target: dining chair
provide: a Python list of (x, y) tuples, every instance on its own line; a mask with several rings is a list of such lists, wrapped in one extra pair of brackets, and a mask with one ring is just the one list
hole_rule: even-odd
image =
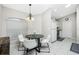
[(47, 35), (47, 37), (43, 39), (42, 38), (41, 44), (41, 48), (48, 48), (48, 51), (42, 51), (40, 52), (45, 52), (50, 53), (50, 49), (49, 45), (50, 41), (50, 35)]
[(19, 49), (21, 48), (22, 50), (23, 46), (23, 43), (25, 39), (21, 33), (20, 35), (18, 35), (19, 44), (18, 47), (18, 51), (23, 51)]
[(28, 53), (34, 50), (36, 51), (36, 56), (37, 54), (37, 43), (35, 39), (30, 39), (32, 40), (26, 39), (28, 40), (25, 40), (23, 44), (24, 46), (24, 54), (27, 54), (28, 56)]

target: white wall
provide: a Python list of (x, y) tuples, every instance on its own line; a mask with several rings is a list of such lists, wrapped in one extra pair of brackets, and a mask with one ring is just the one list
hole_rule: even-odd
[(29, 22), (28, 23), (28, 33), (34, 33), (35, 32), (41, 34), (41, 29), (42, 25), (41, 21), (42, 19), (42, 15), (40, 14), (35, 16), (34, 15), (34, 20)]
[(45, 35), (51, 34), (50, 33), (51, 21), (51, 10), (48, 10), (42, 14), (42, 33)]
[(35, 29), (37, 29), (36, 32), (41, 34), (42, 32), (42, 15), (40, 14), (38, 15), (37, 16), (36, 14), (34, 23), (35, 25)]
[(77, 43), (79, 43), (79, 6), (77, 9), (77, 18), (76, 22), (77, 28), (76, 26), (77, 34)]
[[(59, 20), (58, 23), (59, 23), (58, 26), (62, 29), (61, 33), (61, 37), (69, 38), (76, 39), (76, 13), (75, 13), (68, 15), (62, 18), (58, 19)], [(65, 18), (69, 18), (71, 20), (66, 21)]]
[(18, 38), (18, 35), (21, 34), (26, 35), (27, 33), (27, 25), (25, 21), (21, 20), (12, 20), (10, 19), (5, 22), (7, 22), (6, 27), (7, 35), (11, 37), (10, 38), (14, 39)]
[[(12, 17), (24, 19), (27, 15), (26, 13), (20, 12), (19, 11), (8, 8), (2, 6), (2, 12), (1, 10), (2, 14), (2, 31), (1, 36), (7, 36), (8, 35), (8, 26), (7, 22), (9, 17)], [(28, 28), (27, 30), (28, 25), (26, 21), (26, 33), (28, 32)], [(15, 25), (13, 26), (9, 26), (9, 27), (13, 27), (13, 28), (17, 26)], [(9, 25), (12, 25), (12, 23), (9, 23)], [(12, 22), (15, 23), (17, 22)], [(18, 25), (18, 24), (17, 23), (17, 25)]]
[(0, 36), (2, 32), (2, 6), (0, 4)]

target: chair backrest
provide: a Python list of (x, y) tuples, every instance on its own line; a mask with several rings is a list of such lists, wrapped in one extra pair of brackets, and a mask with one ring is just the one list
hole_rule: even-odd
[(18, 35), (18, 37), (19, 41), (24, 42), (24, 38), (22, 34)]
[(27, 40), (29, 39), (25, 40), (23, 45), (24, 45), (25, 48), (31, 49), (35, 47), (37, 47), (37, 43), (35, 39)]

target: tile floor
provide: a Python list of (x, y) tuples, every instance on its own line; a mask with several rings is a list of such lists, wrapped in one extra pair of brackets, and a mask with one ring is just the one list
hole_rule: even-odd
[[(39, 55), (78, 55), (78, 54), (71, 51), (70, 50), (71, 44), (76, 41), (72, 40), (73, 39), (65, 39), (62, 41), (57, 41), (54, 43), (50, 43), (50, 53), (46, 53), (40, 52), (42, 53), (36, 53)], [(18, 45), (17, 40), (10, 40), (10, 55), (23, 55), (23, 51), (18, 51), (18, 49), (17, 45), (17, 43)], [(34, 52), (35, 54), (35, 51)]]

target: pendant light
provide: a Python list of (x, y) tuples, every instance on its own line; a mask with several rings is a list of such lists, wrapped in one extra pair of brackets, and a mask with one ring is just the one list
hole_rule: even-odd
[(27, 18), (27, 20), (29, 20), (33, 21), (34, 19), (31, 12), (31, 8), (32, 4), (29, 4), (29, 14)]

